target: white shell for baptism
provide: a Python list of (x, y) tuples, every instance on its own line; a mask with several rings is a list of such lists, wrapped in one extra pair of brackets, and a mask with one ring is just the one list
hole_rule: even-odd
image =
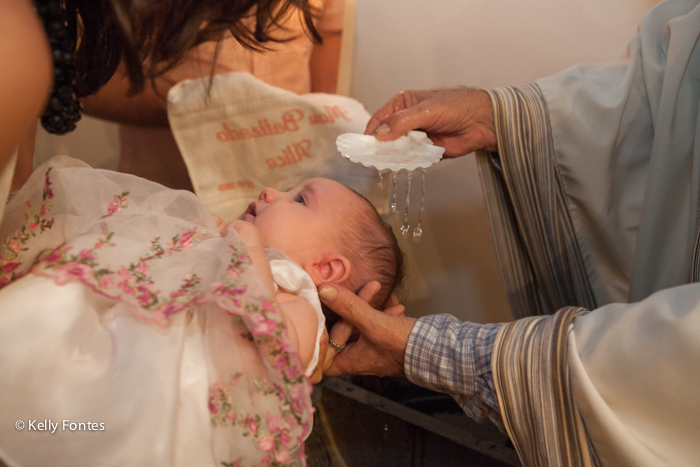
[(381, 172), (387, 170), (395, 172), (406, 170), (410, 172), (420, 168), (424, 169), (439, 161), (444, 153), (444, 148), (434, 145), (423, 131), (410, 131), (407, 135), (391, 141), (381, 141), (370, 135), (348, 133), (337, 136), (336, 145), (341, 154), (353, 162), (369, 168), (373, 168)]

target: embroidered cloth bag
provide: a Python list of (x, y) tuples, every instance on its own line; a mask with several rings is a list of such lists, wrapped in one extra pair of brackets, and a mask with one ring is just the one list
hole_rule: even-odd
[(309, 178), (322, 177), (336, 180), (365, 195), (378, 208), (386, 209), (386, 195), (377, 187), (376, 172), (356, 165), (340, 155), (335, 146), (336, 137), (344, 132), (363, 133), (370, 116), (361, 103), (348, 97), (317, 93), (300, 95), (271, 86), (244, 72), (216, 75), (211, 83), (209, 77), (183, 81), (171, 89), (168, 95), (168, 112), (171, 128), (188, 169), (196, 193), (211, 212), (226, 220), (238, 217), (266, 186), (286, 190)]

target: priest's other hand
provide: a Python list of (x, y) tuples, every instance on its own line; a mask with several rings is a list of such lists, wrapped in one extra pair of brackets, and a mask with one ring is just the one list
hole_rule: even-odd
[(497, 151), (496, 143), (493, 110), (489, 96), (485, 91), (473, 88), (461, 87), (460, 88), (435, 90), (404, 91), (396, 95), (387, 103), (374, 113), (365, 130), (365, 134), (373, 134), (380, 140), (394, 140), (412, 130), (420, 130), (426, 132), (436, 146), (445, 147), (445, 157), (458, 157), (478, 150)]

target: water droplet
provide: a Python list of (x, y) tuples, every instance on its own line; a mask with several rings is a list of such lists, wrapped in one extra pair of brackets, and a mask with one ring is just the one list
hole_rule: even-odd
[(390, 203), (390, 208), (392, 213), (396, 213), (397, 203), (397, 191), (398, 175), (396, 171), (392, 171), (392, 195)]
[(422, 228), (420, 227), (416, 227), (413, 231), (413, 242), (416, 243), (420, 243), (420, 241), (422, 233)]
[(408, 235), (409, 229), (409, 213), (410, 197), (410, 193), (412, 177), (412, 172), (408, 172), (407, 176), (406, 197), (404, 219), (404, 224), (401, 229), (402, 233), (404, 237)]
[(416, 227), (413, 232), (413, 240), (416, 244), (420, 242), (420, 238), (422, 234), (422, 230), (421, 226), (424, 213), (424, 208), (425, 192), (426, 188), (425, 184), (426, 174), (425, 170), (422, 170), (421, 177), (421, 199), (420, 206), (418, 223)]
[(379, 189), (382, 189), (383, 187), (383, 173), (380, 171), (378, 171), (378, 181), (377, 185)]

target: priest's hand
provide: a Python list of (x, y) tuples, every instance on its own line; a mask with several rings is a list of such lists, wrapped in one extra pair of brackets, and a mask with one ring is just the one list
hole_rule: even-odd
[(404, 306), (395, 304), (382, 312), (373, 308), (364, 300), (347, 289), (336, 284), (324, 284), (319, 291), (320, 300), (335, 312), (347, 323), (356, 328), (360, 333), (358, 340), (349, 342), (345, 348), (336, 355), (329, 368), (324, 371), (325, 375), (334, 376), (344, 374), (368, 374), (382, 376), (405, 376), (404, 367), (404, 357), (409, 335), (417, 319), (403, 316)]
[(421, 130), (426, 132), (436, 146), (445, 147), (445, 157), (457, 157), (478, 150), (497, 151), (493, 111), (489, 96), (484, 90), (463, 87), (453, 89), (409, 91), (404, 91), (396, 95), (373, 115), (366, 128), (365, 134), (373, 134), (380, 140), (394, 140), (412, 130)]

